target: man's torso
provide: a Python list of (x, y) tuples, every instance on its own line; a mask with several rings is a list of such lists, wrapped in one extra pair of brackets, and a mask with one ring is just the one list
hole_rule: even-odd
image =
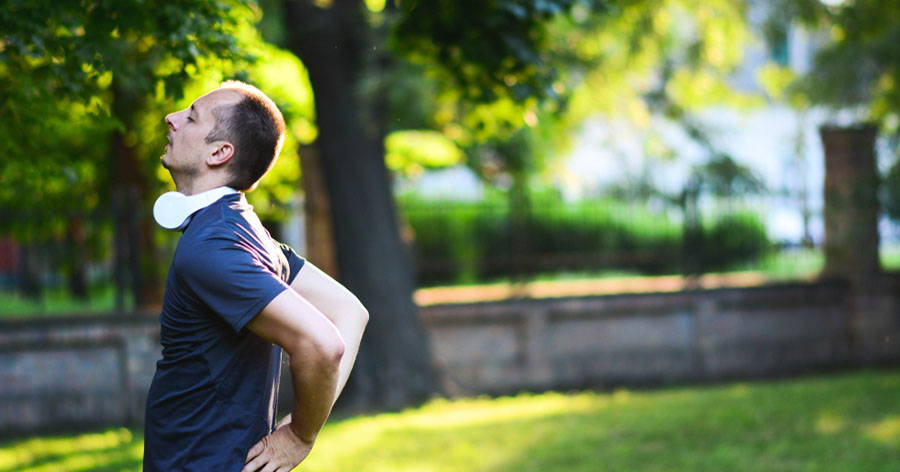
[(265, 305), (287, 287), (292, 271), (285, 255), (261, 224), (241, 194), (227, 196), (197, 213), (179, 241), (168, 277), (160, 321), (163, 353), (148, 394), (145, 433), (145, 470), (240, 470), (248, 448), (272, 430), (282, 350), (249, 331), (245, 326)]

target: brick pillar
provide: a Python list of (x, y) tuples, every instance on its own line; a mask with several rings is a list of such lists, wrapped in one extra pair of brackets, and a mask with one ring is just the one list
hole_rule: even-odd
[(824, 276), (842, 278), (855, 282), (863, 282), (880, 273), (878, 221), (878, 176), (875, 163), (875, 140), (877, 128), (868, 124), (855, 127), (842, 128), (834, 127), (821, 127), (820, 134), (824, 146), (825, 156), (824, 219), (825, 227), (825, 263)]

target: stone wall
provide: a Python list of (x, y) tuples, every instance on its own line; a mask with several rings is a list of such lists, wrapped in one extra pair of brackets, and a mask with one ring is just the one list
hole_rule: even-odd
[[(900, 284), (896, 277), (883, 277), (876, 283), (852, 291), (847, 283), (825, 282), (682, 292), (551, 299), (537, 299), (424, 307), (419, 311), (428, 331), (445, 390), (452, 395), (627, 385), (648, 385), (780, 375), (900, 361)], [(157, 320), (147, 316), (130, 318), (98, 317), (1, 322), (0, 327), (0, 434), (13, 435), (68, 429), (89, 429), (104, 425), (135, 425), (141, 423), (146, 392), (160, 353)]]
[(13, 435), (26, 432), (82, 429), (105, 425), (134, 425), (142, 421), (146, 394), (160, 351), (157, 321), (149, 318), (71, 317), (73, 318), (19, 321), (3, 321), (0, 325), (0, 434)]
[[(895, 336), (886, 338), (884, 334), (897, 333), (900, 326), (894, 293), (880, 291), (880, 296), (870, 296), (866, 314), (850, 316), (854, 304), (859, 304), (859, 297), (852, 295), (844, 283), (821, 283), (670, 293), (499, 302), (481, 304), (434, 306), (422, 311), (431, 334), (436, 360), (450, 393), (501, 393), (524, 389), (569, 388), (598, 386), (656, 384), (779, 375), (900, 359), (900, 344)], [(854, 324), (868, 326), (869, 335), (863, 339), (854, 330)]]

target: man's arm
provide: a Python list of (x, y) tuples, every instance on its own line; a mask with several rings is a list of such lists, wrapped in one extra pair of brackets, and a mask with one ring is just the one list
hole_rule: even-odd
[(339, 378), (335, 396), (336, 400), (346, 383), (355, 361), (363, 333), (369, 318), (368, 312), (354, 294), (317, 267), (307, 261), (290, 285), (300, 296), (307, 300), (332, 322), (339, 332), (345, 344), (345, 349), (339, 371)]
[[(307, 260), (304, 265), (291, 284), (292, 288), (305, 299), (311, 303), (336, 326), (345, 343), (345, 351), (341, 361), (335, 398), (335, 402), (345, 386), (356, 359), (361, 339), (369, 318), (368, 312), (354, 294)], [(279, 426), (292, 422), (292, 415), (290, 414), (279, 422)]]
[(242, 472), (253, 472), (265, 466), (270, 470), (290, 470), (302, 461), (309, 453), (319, 431), (330, 413), (337, 390), (339, 371), (345, 349), (345, 344), (335, 325), (310, 303), (293, 290), (286, 290), (277, 296), (257, 315), (247, 324), (247, 328), (262, 338), (281, 346), (290, 356), (290, 365), (295, 393), (294, 411), (296, 420), (279, 428), (251, 448)]

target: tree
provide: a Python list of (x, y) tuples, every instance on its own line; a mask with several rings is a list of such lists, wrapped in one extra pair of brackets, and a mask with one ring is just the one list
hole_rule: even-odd
[[(735, 91), (728, 83), (729, 75), (741, 62), (743, 48), (749, 36), (743, 3), (726, 0), (703, 2), (669, 0), (624, 2), (568, 2), (564, 6), (571, 15), (540, 15), (560, 6), (537, 2), (507, 2), (502, 7), (510, 16), (498, 18), (488, 15), (491, 3), (468, 4), (456, 10), (441, 2), (420, 2), (434, 9), (417, 8), (418, 15), (404, 18), (395, 40), (413, 61), (429, 65), (440, 85), (439, 112), (433, 125), (455, 139), (467, 153), (467, 164), (488, 183), (505, 183), (512, 208), (510, 225), (516, 227), (528, 218), (528, 188), (538, 174), (553, 171), (568, 144), (568, 136), (585, 118), (597, 115), (630, 122), (648, 136), (647, 141), (656, 145), (658, 155), (677, 156), (679, 150), (666, 148), (663, 140), (653, 136), (651, 116), (668, 118), (711, 155), (710, 166), (698, 168), (678, 195), (665, 195), (655, 189), (650, 175), (645, 175), (643, 193), (676, 205), (684, 212), (686, 246), (697, 246), (689, 239), (700, 230), (698, 200), (701, 191), (740, 189), (742, 175), (730, 177), (722, 173), (739, 170), (715, 146), (706, 127), (694, 112), (712, 104), (729, 103), (743, 107), (754, 100)], [(535, 29), (525, 44), (515, 38), (519, 30), (503, 23), (510, 18), (527, 17)], [(521, 231), (512, 231), (511, 246), (523, 251), (528, 243)], [(481, 35), (473, 34), (467, 22), (485, 26)], [(443, 17), (437, 3), (449, 11)], [(463, 59), (477, 63), (470, 67)], [(516, 61), (502, 59), (516, 56)]]
[[(797, 23), (813, 31), (818, 40), (813, 66), (805, 73), (794, 76), (787, 86), (788, 94), (796, 100), (819, 106), (831, 112), (828, 122), (820, 131), (826, 154), (825, 203), (824, 213), (826, 268), (827, 274), (864, 278), (878, 272), (878, 217), (881, 203), (888, 211), (888, 216), (895, 219), (900, 195), (898, 189), (900, 134), (900, 53), (897, 47), (900, 27), (894, 19), (900, 14), (900, 3), (875, 0), (824, 2), (812, 0), (781, 0), (775, 2), (769, 24), (770, 38), (783, 39), (788, 30)], [(874, 158), (875, 140), (879, 130), (885, 137), (895, 160), (878, 195), (880, 178)]]
[[(773, 6), (768, 28), (770, 38), (777, 39), (786, 35), (786, 30), (797, 23), (818, 33), (820, 40), (812, 69), (792, 83), (793, 91), (801, 94), (814, 104), (828, 106), (834, 110), (849, 109), (856, 111), (857, 118), (862, 121), (873, 120), (880, 122), (896, 115), (900, 109), (900, 55), (897, 48), (897, 39), (900, 34), (900, 26), (894, 20), (900, 12), (900, 4), (875, 0), (824, 2), (817, 0), (778, 0)], [(886, 130), (896, 132), (899, 126), (894, 124)]]
[(365, 6), (361, 2), (341, 1), (322, 7), (302, 1), (284, 3), (284, 13), (290, 35), (289, 44), (306, 66), (315, 96), (316, 120), (319, 131), (317, 142), (332, 218), (340, 278), (363, 302), (372, 314), (367, 335), (361, 348), (354, 376), (348, 388), (349, 400), (360, 405), (398, 407), (423, 398), (434, 389), (434, 379), (428, 342), (417, 320), (415, 307), (411, 299), (413, 283), (409, 257), (399, 237), (396, 214), (384, 161), (383, 138), (379, 124), (371, 115), (371, 98), (361, 96), (360, 83), (364, 80), (369, 58), (371, 29), (367, 22)]
[(0, 129), (4, 184), (0, 196), (5, 215), (0, 229), (14, 233), (25, 247), (70, 239), (64, 270), (72, 274), (70, 286), (83, 288), (88, 259), (104, 259), (112, 253), (119, 286), (119, 307), (123, 308), (125, 291), (135, 293), (139, 305), (156, 303), (161, 270), (159, 241), (167, 247), (174, 237), (158, 229), (150, 216), (151, 199), (171, 181), (158, 162), (165, 138), (163, 116), (217, 85), (227, 77), (253, 82), (274, 96), (291, 130), (285, 141), (284, 153), (258, 189), (247, 196), (267, 224), (287, 218), (287, 203), (294, 195), (299, 172), (295, 151), (298, 141), (308, 142), (315, 129), (309, 122), (313, 104), (303, 68), (294, 55), (264, 43), (253, 24), (261, 12), (252, 5), (201, 0), (172, 2), (163, 7), (128, 1), (97, 5), (93, 2), (18, 2), (2, 12), (3, 38), (13, 44), (2, 53), (0, 107), (11, 119), (10, 126)]
[[(32, 210), (29, 217), (47, 207), (48, 199), (26, 200), (17, 197), (37, 187), (53, 194), (55, 202), (70, 202), (49, 210), (62, 210), (82, 201), (108, 202), (113, 205), (113, 225), (118, 285), (123, 288), (127, 272), (138, 306), (158, 299), (152, 224), (148, 215), (150, 190), (147, 163), (138, 153), (135, 126), (141, 110), (158, 91), (169, 97), (179, 97), (199, 59), (211, 55), (227, 58), (239, 57), (234, 39), (227, 30), (235, 19), (227, 14), (230, 4), (220, 1), (175, 0), (162, 6), (143, 1), (97, 2), (86, 1), (64, 2), (35, 0), (11, 2), (0, 11), (0, 110), (10, 122), (0, 133), (4, 169), (11, 174), (8, 205), (15, 199), (16, 208)], [(108, 135), (108, 165), (99, 165), (94, 151), (84, 156), (66, 155), (74, 166), (58, 166), (51, 158), (61, 154), (47, 151), (65, 149), (67, 136), (60, 128), (42, 125), (47, 116), (64, 116), (62, 109), (85, 104), (74, 125), (84, 125), (83, 132), (98, 128), (89, 120), (100, 118)], [(20, 225), (31, 228), (30, 237), (47, 231), (73, 216), (71, 233), (78, 235), (82, 217), (77, 213), (52, 212), (47, 218), (23, 218)], [(60, 186), (51, 183), (86, 177), (70, 170), (87, 161), (93, 172), (90, 188), (74, 182)], [(26, 172), (23, 166), (36, 166), (42, 171), (31, 174), (33, 179), (14, 178)]]
[[(446, 58), (473, 71), (462, 79), (488, 82), (492, 91), (504, 92), (507, 75), (517, 77), (525, 87), (515, 87), (523, 100), (529, 95), (548, 93), (549, 67), (534, 68), (545, 22), (578, 2), (567, 0), (535, 2), (404, 2), (400, 10), (389, 0), (380, 8), (369, 9), (362, 1), (331, 1), (327, 2), (286, 1), (282, 3), (289, 44), (307, 67), (315, 96), (318, 130), (317, 147), (331, 211), (341, 280), (369, 307), (372, 317), (347, 394), (360, 404), (396, 407), (425, 397), (436, 387), (427, 339), (419, 324), (412, 298), (413, 283), (409, 257), (400, 237), (384, 156), (384, 138), (391, 125), (389, 93), (391, 84), (377, 81), (408, 64), (387, 49), (389, 35), (394, 49), (402, 49), (401, 44), (430, 30), (416, 21), (436, 20), (448, 33), (433, 44), (452, 52)], [(436, 54), (428, 46), (430, 41), (416, 41), (408, 53)], [(479, 54), (488, 38), (501, 34), (504, 39), (490, 48), (490, 54)], [(475, 92), (459, 83), (462, 93)]]
[[(664, 116), (681, 125), (686, 133), (708, 149), (712, 146), (701, 121), (692, 113), (710, 105), (726, 103), (744, 107), (755, 100), (736, 92), (728, 83), (729, 76), (742, 61), (742, 51), (749, 37), (742, 1), (718, 0), (701, 3), (679, 0), (622, 2), (577, 1), (565, 2), (463, 2), (406, 2), (403, 9), (415, 14), (403, 15), (392, 41), (409, 60), (425, 66), (436, 83), (435, 113), (429, 124), (453, 140), (467, 152), (468, 164), (480, 175), (490, 181), (499, 165), (502, 174), (518, 165), (502, 162), (502, 154), (490, 150), (491, 146), (529, 129), (532, 173), (553, 167), (559, 160), (552, 157), (565, 151), (571, 131), (588, 117), (598, 115), (628, 120), (652, 136), (650, 115)], [(528, 30), (523, 42), (521, 31)]]

